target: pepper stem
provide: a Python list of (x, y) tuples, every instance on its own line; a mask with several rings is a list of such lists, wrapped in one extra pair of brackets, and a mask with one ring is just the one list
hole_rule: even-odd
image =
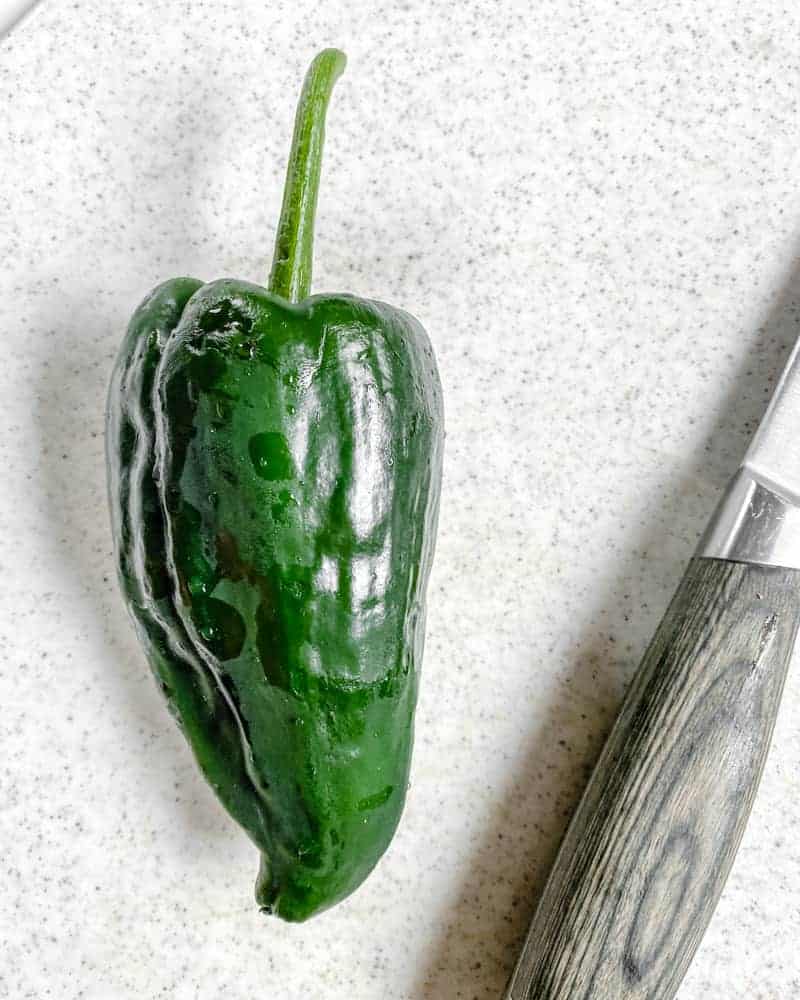
[(297, 110), (272, 267), (269, 279), (269, 292), (293, 302), (303, 301), (310, 293), (312, 270), (314, 223), (320, 177), (326, 113), (333, 86), (345, 67), (346, 59), (344, 53), (336, 49), (325, 49), (315, 57), (306, 75)]

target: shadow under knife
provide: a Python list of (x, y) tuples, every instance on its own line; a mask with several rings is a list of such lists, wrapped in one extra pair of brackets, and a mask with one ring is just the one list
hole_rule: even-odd
[[(699, 540), (728, 480), (736, 471), (794, 344), (800, 334), (800, 265), (795, 257), (792, 272), (752, 336), (746, 361), (734, 378), (709, 432), (688, 459), (680, 480), (664, 477), (648, 507), (648, 529), (632, 540), (622, 558), (599, 582), (597, 603), (587, 612), (586, 621), (603, 623), (586, 626), (575, 657), (559, 689), (569, 696), (556, 698), (546, 709), (546, 720), (532, 736), (522, 761), (486, 828), (443, 929), (414, 988), (413, 1000), (474, 1000), (500, 997), (514, 968), (538, 900), (560, 844), (616, 716), (625, 691), (694, 549), (668, 531), (680, 510), (686, 534)], [(636, 607), (630, 616), (620, 611), (624, 598), (636, 593)], [(626, 637), (626, 646), (609, 646), (608, 635)], [(514, 841), (514, 852), (508, 851), (508, 839)]]

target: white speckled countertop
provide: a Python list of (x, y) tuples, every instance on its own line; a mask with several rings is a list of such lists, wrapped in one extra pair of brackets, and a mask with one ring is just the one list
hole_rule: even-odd
[[(783, 4), (544, 0), (378, 3), (309, 0), (205, 2), (47, 0), (0, 44), (0, 408), (0, 633), (0, 844), (0, 997), (16, 1000), (253, 1000), (480, 1000), (499, 997), (561, 835), (625, 688), (725, 481), (734, 469), (800, 324), (800, 15)], [(351, 62), (333, 97), (319, 217), (314, 288), (376, 296), (415, 312), (430, 332), (441, 364), (448, 418), (445, 484), (410, 795), (396, 840), (368, 882), (346, 903), (303, 926), (261, 917), (251, 900), (257, 854), (206, 789), (152, 681), (116, 590), (105, 501), (102, 412), (109, 369), (130, 312), (152, 284), (177, 273), (262, 279), (272, 243), (296, 97), (308, 60), (329, 43), (345, 48)], [(681, 1000), (786, 1000), (800, 995), (800, 674), (794, 665), (758, 801), (723, 901), (679, 995)]]

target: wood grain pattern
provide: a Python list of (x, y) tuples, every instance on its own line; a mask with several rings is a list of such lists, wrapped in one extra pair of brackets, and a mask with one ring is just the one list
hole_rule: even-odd
[(560, 849), (531, 926), (526, 946), (507, 990), (506, 1000), (670, 1000), (674, 997), (719, 898), (746, 823), (765, 760), (800, 617), (800, 571), (699, 558), (693, 559), (647, 652)]

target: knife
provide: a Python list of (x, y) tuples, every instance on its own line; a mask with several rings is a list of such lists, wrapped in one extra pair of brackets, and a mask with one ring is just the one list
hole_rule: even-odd
[(741, 466), (727, 488), (642, 661), (557, 856), (503, 1000), (673, 1000), (712, 915), (738, 848), (761, 776), (800, 619), (800, 345), (798, 341)]

